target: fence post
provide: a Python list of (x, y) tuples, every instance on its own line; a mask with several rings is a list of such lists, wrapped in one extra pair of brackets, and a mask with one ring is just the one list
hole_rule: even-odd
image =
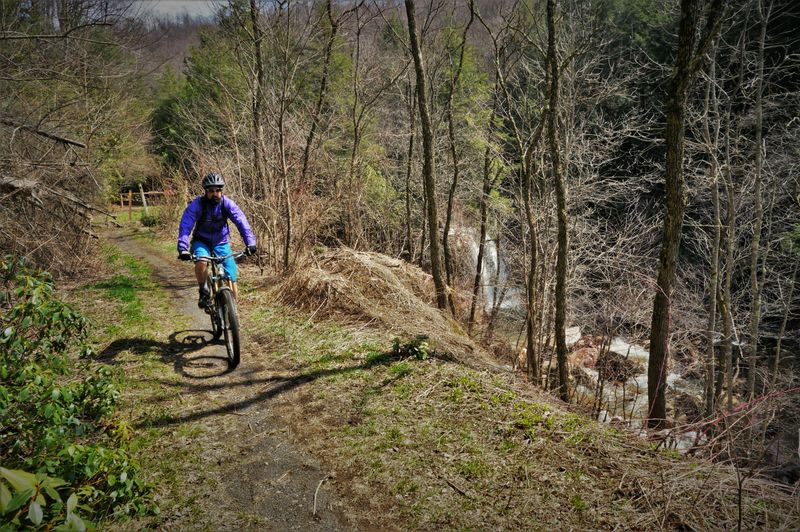
[(128, 207), (129, 221), (132, 221), (132, 205), (133, 191), (129, 189), (128, 196)]
[(145, 216), (149, 216), (149, 212), (147, 203), (144, 191), (141, 183), (139, 183), (139, 189), (141, 196), (145, 214)]
[(120, 198), (120, 207), (123, 208), (124, 208), (124, 194), (121, 193), (119, 194)]

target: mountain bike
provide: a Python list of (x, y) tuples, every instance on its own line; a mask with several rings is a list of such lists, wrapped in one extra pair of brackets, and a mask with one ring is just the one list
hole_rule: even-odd
[(235, 260), (245, 256), (245, 252), (238, 252), (227, 256), (219, 257), (213, 255), (200, 257), (192, 255), (192, 262), (204, 261), (210, 263), (210, 270), (208, 274), (206, 287), (210, 295), (209, 303), (204, 309), (206, 313), (210, 315), (213, 339), (218, 340), (223, 335), (227, 353), (229, 369), (234, 369), (240, 363), (240, 339), (238, 314), (235, 299), (233, 295), (231, 279), (222, 266), (223, 262), (231, 257)]

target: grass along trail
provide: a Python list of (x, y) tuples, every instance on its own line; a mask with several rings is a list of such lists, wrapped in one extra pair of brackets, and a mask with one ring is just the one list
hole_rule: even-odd
[(242, 328), (242, 363), (234, 372), (226, 373), (224, 345), (206, 345), (208, 318), (196, 309), (196, 292), (191, 269), (173, 258), (172, 246), (153, 239), (147, 231), (128, 229), (109, 235), (112, 267), (129, 272), (93, 287), (85, 299), (96, 302), (115, 295), (123, 312), (94, 308), (107, 324), (104, 358), (123, 369), (129, 384), (126, 399), (144, 472), (157, 488), (162, 515), (137, 525), (165, 528), (248, 529), (614, 529), (735, 528), (740, 517), (745, 528), (796, 529), (800, 523), (800, 496), (755, 477), (738, 486), (734, 468), (685, 457), (574, 413), (547, 394), (531, 388), (516, 374), (469, 367), (436, 354), (431, 347), (404, 338), (393, 347), (391, 334), (354, 319), (320, 320), (318, 315), (277, 304), (271, 282), (246, 265), (240, 288), (239, 307)]
[(209, 529), (340, 530), (349, 528), (324, 481), (327, 475), (312, 457), (297, 448), (287, 436), (286, 424), (276, 417), (269, 399), (292, 386), (292, 379), (268, 369), (258, 351), (248, 346), (247, 333), (243, 332), (242, 364), (233, 372), (228, 372), (224, 345), (220, 342), (207, 343), (211, 339), (209, 317), (196, 306), (197, 290), (192, 268), (157, 248), (143, 233), (129, 227), (107, 234), (106, 254), (111, 268), (118, 272), (109, 279), (81, 289), (80, 304), (101, 326), (99, 361), (118, 367), (124, 375), (122, 410), (128, 415), (136, 439), (132, 442), (146, 479), (155, 486), (161, 515), (136, 523), (122, 522), (117, 525), (121, 530), (136, 526), (153, 526), (166, 529)]

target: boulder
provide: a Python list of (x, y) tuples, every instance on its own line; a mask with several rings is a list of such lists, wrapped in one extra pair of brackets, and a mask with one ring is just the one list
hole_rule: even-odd
[(599, 353), (599, 349), (595, 347), (582, 347), (569, 355), (569, 362), (571, 366), (587, 368), (594, 368), (596, 364)]
[(596, 383), (592, 377), (585, 370), (582, 366), (574, 365), (570, 364), (570, 375), (573, 382), (577, 385), (583, 386), (590, 390), (594, 389)]
[(527, 369), (527, 348), (521, 347), (517, 355), (517, 367), (525, 372)]
[(674, 413), (675, 417), (679, 419), (685, 417), (686, 422), (693, 423), (703, 419), (704, 402), (702, 398), (688, 393), (678, 392), (673, 397)]
[(596, 362), (595, 369), (598, 371), (600, 378), (608, 382), (619, 383), (624, 383), (632, 377), (644, 372), (645, 368), (639, 361), (631, 359), (612, 351), (608, 351), (600, 355)]
[(567, 347), (570, 347), (577, 343), (582, 337), (581, 333), (581, 329), (578, 325), (573, 327), (570, 327), (565, 330), (566, 342)]

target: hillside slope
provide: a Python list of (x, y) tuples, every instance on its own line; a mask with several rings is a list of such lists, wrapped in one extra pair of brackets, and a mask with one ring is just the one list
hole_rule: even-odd
[[(141, 447), (144, 468), (156, 484), (164, 511), (151, 525), (182, 529), (197, 526), (252, 528), (317, 525), (321, 528), (514, 529), (688, 529), (745, 528), (796, 529), (800, 524), (798, 494), (756, 478), (736, 479), (747, 473), (661, 449), (622, 430), (599, 424), (568, 409), (553, 397), (531, 388), (515, 374), (494, 369), (480, 356), (471, 358), (443, 349), (438, 355), (431, 346), (472, 345), (468, 339), (435, 338), (442, 322), (432, 323), (427, 341), (415, 337), (431, 308), (419, 308), (420, 320), (388, 327), (384, 320), (403, 312), (401, 306), (376, 307), (378, 299), (394, 301), (377, 280), (371, 310), (360, 316), (340, 304), (355, 297), (317, 289), (320, 283), (300, 283), (295, 275), (281, 280), (262, 278), (252, 266), (243, 266), (240, 306), (244, 349), (242, 366), (226, 375), (221, 356), (207, 353), (203, 330), (187, 336), (187, 308), (177, 290), (193, 291), (191, 270), (175, 263), (167, 244), (130, 235), (109, 242), (126, 250), (148, 249), (137, 258), (150, 264), (154, 282), (165, 295), (153, 311), (154, 336), (107, 337), (103, 353), (125, 369), (131, 384), (126, 394), (135, 427), (147, 435)], [(391, 259), (365, 258), (342, 250), (318, 262), (320, 273), (347, 283), (332, 283), (340, 292), (357, 279), (386, 279), (374, 264), (393, 269)], [(276, 514), (262, 509), (282, 491), (291, 493), (288, 503), (277, 504)], [(278, 455), (285, 446), (295, 458), (292, 466), (281, 468)], [(406, 271), (394, 280), (424, 279), (423, 273)], [(221, 501), (216, 513), (208, 511), (206, 497)], [(282, 486), (287, 481), (302, 487), (294, 492)], [(405, 293), (415, 293), (413, 285), (405, 285)]]

